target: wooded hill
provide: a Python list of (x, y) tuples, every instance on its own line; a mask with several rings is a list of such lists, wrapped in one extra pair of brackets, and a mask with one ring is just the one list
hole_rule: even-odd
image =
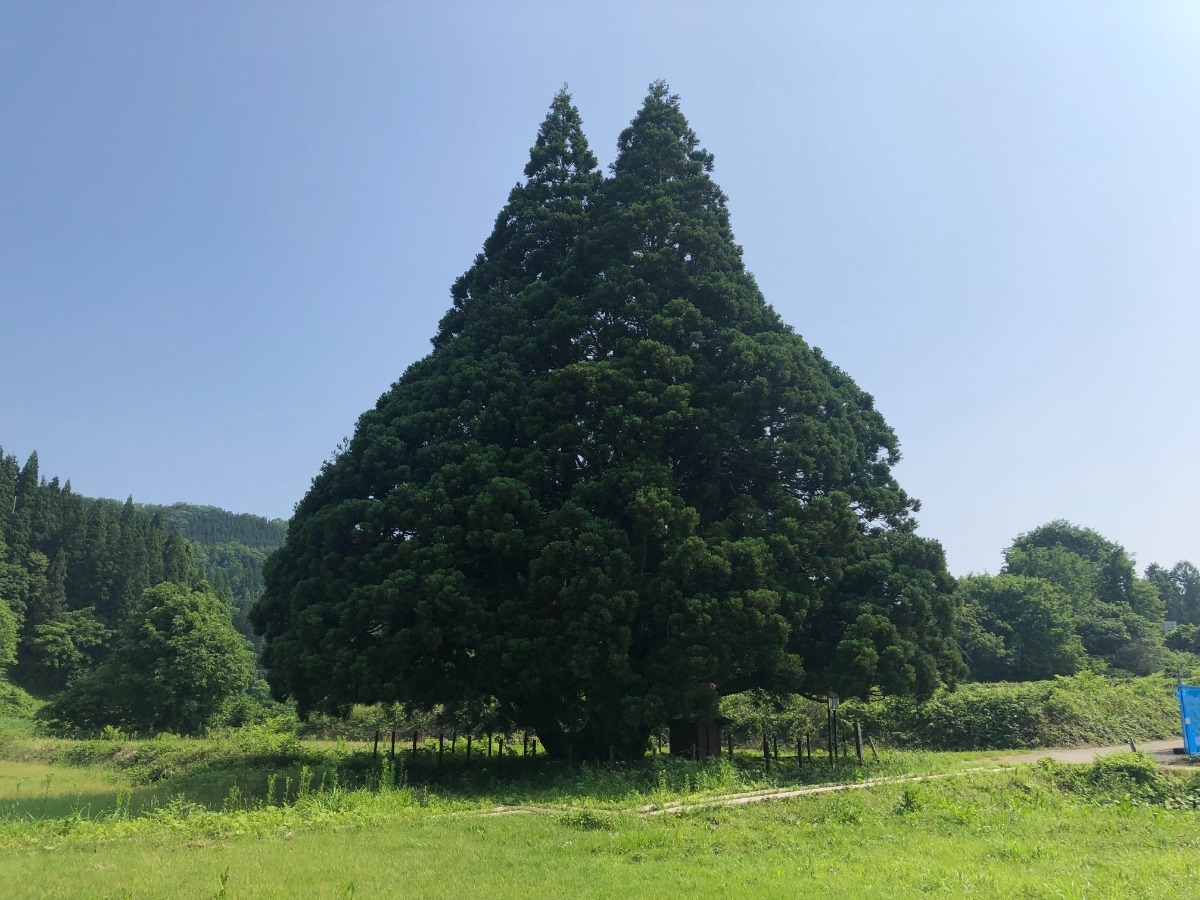
[(284, 544), (288, 523), (282, 519), (269, 519), (248, 513), (234, 513), (212, 506), (176, 503), (169, 506), (145, 504), (140, 507), (156, 518), (169, 530), (180, 534), (192, 543), (198, 569), (217, 594), (230, 603), (234, 626), (257, 650), (261, 642), (248, 620), (248, 613), (263, 593), (263, 566), (270, 553)]
[(286, 522), (179, 503), (166, 507), (83, 497), (73, 491), (70, 482), (41, 476), (36, 451), (23, 466), (0, 448), (0, 669), (9, 664), (11, 679), (25, 688), (44, 694), (54, 693), (105, 659), (127, 614), (146, 589), (165, 581), (192, 586), (205, 579), (228, 606), (233, 623), (248, 641), (255, 642), (245, 614), (262, 593), (262, 563), (286, 533)]
[(178, 532), (194, 544), (209, 547), (230, 543), (240, 544), (246, 547), (270, 551), (283, 545), (287, 532), (287, 521), (282, 519), (270, 519), (247, 513), (233, 513), (213, 506), (176, 503), (169, 506), (150, 504), (138, 504), (149, 514), (157, 517), (169, 529)]

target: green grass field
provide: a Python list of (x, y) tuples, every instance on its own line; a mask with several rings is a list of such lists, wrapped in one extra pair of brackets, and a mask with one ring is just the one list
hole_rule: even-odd
[[(730, 896), (797, 896), (823, 892), (881, 897), (1192, 897), (1200, 851), (1200, 777), (1159, 773), (1148, 760), (1125, 753), (1088, 766), (1029, 765), (999, 770), (976, 754), (887, 754), (861, 768), (848, 764), (839, 770), (785, 760), (768, 775), (755, 755), (706, 764), (661, 760), (625, 770), (559, 766), (540, 760), (473, 761), (449, 760), (439, 771), (431, 758), (403, 770), (395, 787), (361, 746), (299, 744), (293, 739), (253, 732), (214, 740), (68, 741), (9, 735), (0, 751), (0, 897), (376, 897), (445, 895), (610, 897), (684, 890)], [(700, 803), (738, 792), (902, 775), (907, 772), (942, 774), (939, 778), (737, 806), (708, 806), (679, 814), (645, 815), (646, 808), (674, 802)]]

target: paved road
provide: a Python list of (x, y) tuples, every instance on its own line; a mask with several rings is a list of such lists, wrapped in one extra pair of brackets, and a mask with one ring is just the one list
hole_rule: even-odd
[[(1130, 749), (1128, 743), (1113, 746), (1035, 750), (1025, 754), (1000, 756), (995, 759), (1006, 762), (1031, 762), (1046, 758), (1050, 758), (1069, 763), (1089, 763), (1098, 757)], [(1173, 749), (1182, 746), (1182, 739), (1174, 739), (1137, 743), (1137, 750), (1151, 755), (1164, 761), (1176, 758)]]

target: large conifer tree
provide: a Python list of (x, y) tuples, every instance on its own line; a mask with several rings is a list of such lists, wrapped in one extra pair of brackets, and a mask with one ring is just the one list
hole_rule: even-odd
[(620, 142), (611, 177), (600, 179), (567, 94), (556, 96), (525, 171), (475, 264), (457, 283), (430, 356), (413, 365), (361, 420), (347, 450), (324, 468), (297, 509), (285, 546), (268, 564), (266, 595), (253, 618), (266, 637), (265, 659), (276, 694), (295, 696), (303, 709), (378, 700), (459, 706), (495, 699), (513, 720), (537, 729), (551, 753), (640, 755), (650, 728), (677, 712), (704, 710), (722, 693), (754, 686), (815, 692), (833, 687), (862, 694), (877, 688), (925, 694), (961, 667), (950, 639), (950, 584), (939, 545), (912, 534), (914, 504), (890, 476), (899, 445), (867, 394), (786, 326), (763, 299), (733, 239), (725, 198), (710, 176), (712, 164), (665, 85), (657, 82)]

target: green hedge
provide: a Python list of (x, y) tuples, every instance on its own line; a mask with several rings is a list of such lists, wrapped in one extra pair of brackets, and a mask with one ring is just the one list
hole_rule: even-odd
[(920, 704), (907, 698), (889, 698), (874, 703), (848, 702), (843, 707), (842, 717), (861, 719), (868, 732), (892, 746), (948, 750), (1002, 749), (1118, 743), (1127, 740), (1164, 738), (1180, 733), (1179, 709), (1172, 682), (1164, 676), (1119, 679), (1084, 673), (1041, 682), (969, 684)]
[[(872, 701), (844, 700), (838, 713), (843, 740), (850, 736), (856, 718), (877, 745), (932, 750), (986, 750), (1119, 743), (1132, 738), (1140, 740), (1168, 737), (1179, 734), (1180, 724), (1174, 681), (1160, 675), (1137, 678), (1111, 678), (1087, 672), (1040, 682), (966, 684), (924, 702), (896, 696)], [(801, 698), (745, 694), (727, 698), (722, 710), (734, 719), (733, 734), (740, 743), (755, 743), (763, 732), (792, 740), (797, 736), (811, 735), (814, 746), (824, 746), (826, 706)]]

